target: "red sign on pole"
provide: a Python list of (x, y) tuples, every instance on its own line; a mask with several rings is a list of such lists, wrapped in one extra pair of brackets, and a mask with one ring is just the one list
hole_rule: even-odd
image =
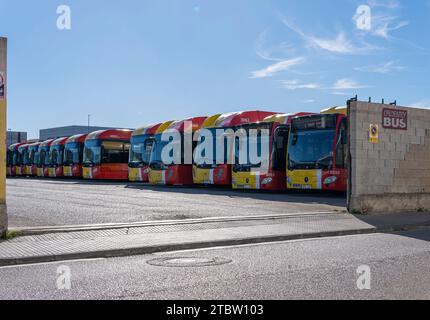
[(383, 128), (388, 129), (407, 130), (408, 128), (408, 112), (403, 110), (385, 108), (384, 110), (383, 108), (382, 120)]

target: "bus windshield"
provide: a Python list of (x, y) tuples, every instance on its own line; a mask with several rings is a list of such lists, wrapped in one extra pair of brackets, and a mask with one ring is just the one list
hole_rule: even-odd
[[(150, 158), (150, 165), (151, 169), (158, 170), (162, 170), (166, 168), (166, 166), (163, 161), (162, 156), (162, 152), (164, 148), (165, 147), (170, 143), (172, 142), (168, 141), (162, 141), (162, 136), (163, 135), (159, 134), (154, 137), (152, 150)], [(172, 154), (169, 156), (173, 156)]]
[(71, 165), (80, 164), (82, 160), (83, 156), (83, 144), (81, 143), (75, 142), (71, 142), (66, 144), (64, 151), (64, 157), (63, 161), (64, 165), (68, 166)]
[(152, 149), (154, 144), (154, 140), (148, 135), (138, 136), (132, 137), (131, 143), (130, 156), (130, 164), (133, 166), (145, 165), (149, 165)]
[(7, 152), (7, 165), (10, 166), (14, 163), (13, 162), (14, 152), (9, 150)]
[(111, 164), (115, 163), (120, 164), (127, 164), (129, 157), (130, 143), (123, 141), (102, 141), (96, 140), (94, 141), (89, 141), (85, 143), (84, 156), (83, 164)]
[(39, 165), (40, 163), (40, 153), (39, 151), (35, 151), (34, 153), (34, 157), (32, 163), (34, 165)]
[(29, 151), (28, 148), (21, 150), (22, 158), (22, 164), (25, 165), (29, 165), (30, 163)]
[[(239, 129), (242, 129), (246, 131), (247, 139), (247, 143), (246, 147), (247, 153), (245, 161), (241, 158), (240, 160), (241, 150), (243, 143), (241, 142), (239, 137), (236, 137), (235, 142), (235, 162), (233, 166), (233, 172), (248, 172), (252, 169), (261, 167), (263, 161), (269, 164), (270, 156), (270, 150), (269, 150), (263, 151), (262, 144), (263, 139), (262, 135), (266, 130), (271, 135), (272, 123), (262, 123), (260, 124), (253, 124), (240, 127)], [(262, 160), (258, 163), (253, 163), (254, 157), (258, 157)], [(255, 149), (258, 153), (251, 156), (251, 151), (255, 153)], [(254, 130), (254, 134), (250, 135), (251, 130)]]
[(40, 158), (39, 165), (49, 165), (49, 147), (42, 147), (40, 150)]
[(36, 156), (36, 152), (37, 154), (38, 147), (30, 147), (29, 150), (28, 158), (28, 162), (27, 165), (35, 165), (33, 164), (37, 163), (35, 158)]
[(335, 132), (334, 128), (329, 130), (315, 130), (297, 131), (290, 134), (288, 149), (288, 162), (290, 170), (299, 169), (328, 169), (332, 167), (333, 163), (333, 151)]
[(17, 150), (15, 150), (13, 156), (13, 165), (18, 166), (20, 166), (22, 163), (22, 157), (21, 153)]
[(49, 147), (41, 147), (39, 151), (39, 161), (36, 163), (40, 166), (46, 165), (49, 159), (48, 155), (49, 149)]
[(58, 145), (56, 146), (51, 147), (50, 154), (50, 165), (55, 166), (61, 166), (63, 163), (63, 152), (64, 148), (61, 146)]
[[(216, 167), (217, 151), (217, 143), (222, 143), (217, 138), (217, 130), (221, 130), (216, 128), (209, 129), (204, 129), (211, 133), (212, 141), (212, 146), (213, 146), (211, 156), (203, 146), (207, 144), (205, 135), (197, 140), (199, 141), (196, 146), (193, 159), (198, 168), (203, 169), (211, 169)], [(224, 149), (226, 149), (228, 144), (224, 140)], [(226, 150), (224, 150), (224, 155), (226, 155)]]

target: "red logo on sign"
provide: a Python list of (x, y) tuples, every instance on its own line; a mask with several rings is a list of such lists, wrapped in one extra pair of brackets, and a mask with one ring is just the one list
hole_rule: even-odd
[(408, 112), (403, 110), (393, 109), (383, 109), (382, 121), (383, 127), (383, 128), (388, 129), (407, 130), (408, 128)]

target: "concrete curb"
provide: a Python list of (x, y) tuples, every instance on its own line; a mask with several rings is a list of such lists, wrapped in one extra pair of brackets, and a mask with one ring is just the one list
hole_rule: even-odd
[(335, 237), (357, 235), (411, 231), (423, 228), (430, 228), (430, 223), (415, 223), (406, 225), (390, 225), (382, 227), (363, 228), (354, 230), (320, 232), (297, 234), (255, 237), (241, 238), (213, 241), (206, 241), (187, 243), (179, 243), (164, 245), (151, 245), (134, 248), (125, 248), (74, 253), (56, 255), (36, 256), (19, 258), (5, 259), (0, 259), (0, 267), (41, 263), (86, 259), (103, 258), (110, 258), (130, 256), (185, 250), (201, 249), (208, 248), (241, 245), (265, 243), (281, 241), (286, 241), (306, 239), (315, 239), (329, 237)]
[(94, 224), (92, 225), (78, 225), (46, 227), (22, 228), (10, 228), (10, 231), (18, 232), (19, 236), (27, 236), (40, 235), (54, 233), (67, 233), (85, 231), (107, 230), (114, 229), (124, 229), (153, 226), (169, 226), (174, 225), (195, 224), (225, 222), (250, 221), (257, 221), (274, 220), (294, 218), (305, 216), (307, 217), (314, 216), (346, 214), (348, 213), (345, 212), (311, 212), (307, 213), (297, 213), (273, 215), (245, 216), (217, 217), (195, 219), (173, 220), (150, 221), (131, 223)]
[(253, 238), (240, 238), (208, 242), (180, 243), (168, 245), (146, 246), (135, 248), (125, 248), (109, 250), (87, 252), (66, 254), (28, 257), (15, 259), (0, 259), (0, 267), (9, 266), (62, 261), (78, 260), (83, 259), (110, 258), (132, 256), (164, 252), (209, 248), (240, 245), (264, 243), (281, 241), (285, 241), (305, 239), (354, 235), (367, 234), (371, 234), (377, 232), (376, 228), (370, 228), (368, 229), (352, 230), (344, 231), (322, 232), (281, 236), (272, 236)]

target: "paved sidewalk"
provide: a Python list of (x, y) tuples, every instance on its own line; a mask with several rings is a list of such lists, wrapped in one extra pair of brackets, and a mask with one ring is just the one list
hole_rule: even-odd
[(101, 226), (88, 230), (66, 229), (55, 232), (24, 236), (0, 243), (0, 266), (89, 258), (126, 256), (158, 252), (209, 247), (298, 239), (392, 231), (419, 226), (430, 226), (430, 214), (404, 215), (391, 216), (371, 217), (359, 217), (347, 214), (320, 213), (318, 214), (306, 214), (235, 218), (197, 220), (144, 223), (135, 225)]

